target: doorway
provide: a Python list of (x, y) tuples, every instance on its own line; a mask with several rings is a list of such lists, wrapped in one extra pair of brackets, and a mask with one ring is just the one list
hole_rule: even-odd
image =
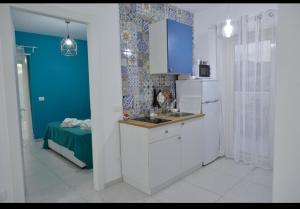
[[(25, 174), (25, 194), (26, 202), (85, 202), (85, 193), (94, 190), (93, 186), (92, 141), (91, 128), (86, 121), (90, 121), (89, 74), (86, 25), (81, 23), (65, 19), (46, 16), (29, 12), (13, 9), (12, 12), (13, 22), (15, 26), (16, 48), (16, 60), (18, 79), (19, 101)], [(61, 47), (64, 37), (70, 36), (77, 50), (75, 54), (65, 53)], [(68, 125), (63, 127), (63, 121), (69, 118), (75, 119), (81, 123)], [(83, 130), (82, 124), (86, 125)]]
[(25, 53), (24, 46), (18, 46), (16, 49), (17, 72), (18, 74), (18, 89), (19, 93), (20, 111), (21, 121), (22, 135), (24, 146), (29, 140), (33, 139), (32, 124), (31, 112), (31, 108), (29, 90), (29, 82), (28, 69), (28, 65), (27, 56), (31, 56), (29, 55), (31, 54)]
[[(7, 192), (14, 191), (8, 194), (7, 200), (25, 202), (23, 175), (24, 176), (22, 155), (21, 148), (21, 132), (19, 111), (17, 97), (15, 50), (15, 45), (14, 26), (11, 15), (11, 9), (17, 9), (63, 19), (67, 16), (72, 20), (87, 24), (88, 48), (89, 55), (91, 106), (93, 124), (106, 124), (104, 125), (98, 125), (93, 131), (93, 139), (98, 139), (93, 141), (93, 154), (94, 166), (93, 170), (94, 188), (98, 191), (102, 190), (105, 184), (120, 177), (119, 148), (118, 134), (112, 135), (107, 132), (117, 128), (116, 124), (118, 120), (122, 115), (121, 85), (120, 64), (121, 66), (119, 31), (119, 4), (113, 4), (94, 5), (88, 4), (74, 5), (54, 4), (50, 5), (34, 4), (8, 4), (0, 7), (0, 25), (2, 29), (0, 39), (0, 55), (1, 63), (0, 68), (1, 98), (4, 98), (0, 104), (1, 113), (4, 117), (1, 123), (0, 131), (6, 146), (1, 148), (3, 158), (7, 164), (3, 164), (3, 168), (7, 171), (6, 185), (4, 188)], [(109, 154), (106, 158), (114, 160), (107, 162), (104, 157)], [(108, 146), (110, 147), (105, 146), (108, 140), (112, 143)], [(105, 89), (111, 89), (114, 93), (109, 92)]]

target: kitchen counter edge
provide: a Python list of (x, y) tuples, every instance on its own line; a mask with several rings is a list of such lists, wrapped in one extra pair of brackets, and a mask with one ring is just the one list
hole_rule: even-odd
[(166, 115), (158, 115), (157, 118), (172, 120), (167, 122), (156, 124), (145, 122), (130, 119), (128, 120), (119, 120), (119, 123), (127, 124), (141, 127), (146, 128), (153, 128), (160, 127), (162, 126), (171, 124), (196, 118), (201, 118), (205, 116), (205, 114), (200, 113), (196, 114), (188, 116), (177, 117), (173, 117)]

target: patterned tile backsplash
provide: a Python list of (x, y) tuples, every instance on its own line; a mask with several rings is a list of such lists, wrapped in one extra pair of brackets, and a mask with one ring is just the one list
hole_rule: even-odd
[(123, 102), (123, 109), (129, 113), (129, 117), (135, 117), (150, 109), (153, 98), (153, 88), (163, 90), (163, 88), (169, 88), (175, 97), (175, 85), (176, 75), (151, 75), (149, 72), (149, 35), (148, 28), (149, 24), (168, 18), (183, 23), (193, 26), (193, 14), (169, 4), (157, 4), (119, 4), (120, 22), (121, 59), (122, 86)]

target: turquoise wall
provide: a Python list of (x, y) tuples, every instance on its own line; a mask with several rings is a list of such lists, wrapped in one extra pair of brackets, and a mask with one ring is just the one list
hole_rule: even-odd
[[(29, 70), (29, 79), (33, 129), (35, 139), (42, 138), (46, 127), (49, 122), (56, 121), (60, 121), (67, 117), (73, 117), (83, 119), (90, 118), (89, 82), (88, 75), (88, 65), (87, 42), (80, 40), (76, 40), (78, 47), (78, 55), (73, 57), (67, 57), (60, 54), (60, 45), (61, 37), (50, 36), (30, 33), (20, 32), (16, 31), (16, 44), (21, 45), (27, 45), (36, 46), (39, 48), (28, 58)], [(39, 96), (45, 96), (45, 101), (43, 102), (38, 101)]]

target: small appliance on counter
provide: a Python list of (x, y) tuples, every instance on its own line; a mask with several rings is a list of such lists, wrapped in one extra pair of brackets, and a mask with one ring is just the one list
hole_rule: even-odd
[(178, 75), (178, 80), (185, 80), (202, 79), (212, 79), (212, 77), (211, 68), (207, 61), (198, 60), (197, 63), (198, 64), (194, 67), (197, 69), (195, 69), (193, 74), (182, 74)]
[(199, 66), (199, 77), (202, 78), (210, 78), (211, 74), (211, 70), (210, 65), (209, 66), (207, 61), (200, 61)]

